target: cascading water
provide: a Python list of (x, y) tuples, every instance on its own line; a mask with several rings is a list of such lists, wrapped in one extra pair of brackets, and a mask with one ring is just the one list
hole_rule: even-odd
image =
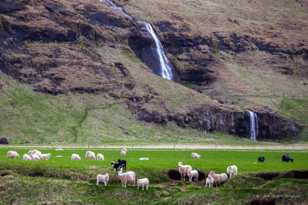
[(254, 141), (256, 141), (257, 137), (258, 123), (258, 121), (257, 114), (251, 111), (248, 111), (250, 120), (250, 139)]
[(103, 2), (107, 5), (113, 9), (111, 10), (113, 10), (119, 13), (125, 17), (131, 20), (133, 20), (133, 18), (125, 12), (122, 8), (118, 6), (111, 0), (100, 0), (100, 2)]
[(171, 65), (165, 53), (162, 45), (151, 24), (147, 23), (148, 22), (143, 22), (144, 25), (147, 31), (151, 36), (155, 43), (156, 51), (159, 61), (161, 76), (165, 79), (169, 80), (173, 80), (173, 76), (172, 69)]
[[(166, 55), (163, 47), (151, 24), (144, 22), (140, 23), (143, 25), (146, 30), (146, 31), (151, 37), (155, 43), (155, 53), (158, 59), (160, 68), (159, 67), (160, 72), (160, 76), (161, 76), (165, 79), (169, 80), (173, 80), (173, 70), (171, 65)], [(101, 0), (99, 1), (103, 2), (109, 6), (115, 11), (119, 12), (122, 15), (130, 19), (131, 20), (133, 20), (133, 17), (132, 17), (125, 12), (122, 8), (118, 6), (111, 0)]]

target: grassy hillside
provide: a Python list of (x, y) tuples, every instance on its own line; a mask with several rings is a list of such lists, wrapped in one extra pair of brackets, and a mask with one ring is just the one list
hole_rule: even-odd
[[(170, 61), (174, 64), (177, 77), (175, 82), (167, 81), (156, 75), (150, 69), (134, 52), (130, 40), (137, 32), (136, 23), (124, 18), (105, 4), (95, 0), (86, 1), (49, 0), (31, 4), (27, 1), (19, 1), (11, 5), (6, 0), (0, 7), (6, 12), (0, 13), (0, 71), (0, 136), (8, 138), (12, 144), (102, 144), (153, 143), (252, 144), (247, 140), (221, 133), (198, 131), (205, 129), (206, 120), (212, 125), (208, 130), (215, 129), (217, 124), (233, 124), (220, 119), (221, 114), (249, 109), (270, 109), (302, 125), (307, 127), (307, 75), (305, 67), (307, 62), (306, 30), (307, 24), (304, 20), (307, 16), (306, 5), (301, 6), (298, 2), (276, 1), (247, 2), (242, 0), (227, 3), (221, 0), (195, 1), (186, 2), (178, 0), (172, 1), (153, 0), (150, 5), (143, 0), (115, 1), (124, 7), (126, 11), (139, 20), (146, 20), (152, 23), (164, 46)], [(151, 118), (161, 117), (166, 121), (151, 124), (138, 120), (139, 114), (144, 115), (149, 114)], [(206, 75), (200, 85), (190, 81), (183, 83), (182, 78), (191, 73), (193, 78)], [(212, 110), (214, 114), (207, 119), (201, 119)], [(307, 128), (302, 132), (302, 139), (306, 140)], [(205, 78), (209, 69), (213, 79)], [(144, 39), (139, 36), (138, 42), (143, 44)], [(179, 128), (175, 123), (182, 124)]]
[(1, 113), (0, 118), (0, 136), (7, 137), (11, 144), (75, 144), (92, 145), (115, 144), (154, 143), (200, 143), (205, 144), (212, 143), (225, 144), (250, 143), (249, 140), (245, 140), (235, 137), (219, 134), (203, 132), (191, 129), (184, 129), (172, 124), (164, 126), (140, 122), (127, 110), (126, 105), (112, 99), (103, 95), (89, 95), (85, 94), (81, 95), (71, 94), (57, 96), (53, 96), (32, 91), (31, 87), (19, 83), (4, 75), (0, 76), (3, 87), (0, 96)]

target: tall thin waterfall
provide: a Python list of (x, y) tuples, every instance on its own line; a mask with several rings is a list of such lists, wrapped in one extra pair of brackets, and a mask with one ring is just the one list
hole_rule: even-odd
[(248, 111), (250, 119), (250, 139), (254, 141), (258, 140), (257, 139), (258, 122), (257, 114), (251, 111)]
[(144, 25), (147, 31), (151, 36), (155, 43), (156, 51), (159, 60), (161, 75), (164, 79), (170, 80), (173, 80), (173, 74), (171, 65), (164, 51), (164, 49), (161, 42), (160, 41), (153, 28), (152, 25), (146, 22), (143, 22)]
[[(154, 40), (155, 44), (155, 53), (157, 54), (159, 62), (160, 68), (159, 67), (160, 72), (160, 76), (161, 76), (165, 79), (169, 80), (173, 80), (173, 70), (171, 65), (166, 55), (163, 47), (151, 24), (150, 24), (146, 22), (142, 22), (146, 30), (150, 35), (153, 40)], [(133, 21), (133, 17), (126, 13), (122, 8), (118, 6), (111, 0), (101, 0), (99, 1), (103, 2), (109, 6), (115, 11), (128, 18)]]

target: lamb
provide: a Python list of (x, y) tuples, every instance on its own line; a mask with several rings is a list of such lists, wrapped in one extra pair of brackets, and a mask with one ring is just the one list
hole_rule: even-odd
[(10, 158), (15, 159), (20, 157), (18, 153), (19, 152), (13, 151), (8, 151), (7, 153), (7, 157)]
[(228, 175), (225, 173), (217, 174), (213, 171), (210, 171), (208, 175), (209, 176), (213, 178), (214, 180), (214, 184), (217, 185), (221, 184), (227, 181), (228, 179)]
[(122, 168), (117, 174), (117, 175), (121, 182), (122, 186), (122, 187), (126, 188), (127, 187), (127, 183), (129, 182), (133, 183), (134, 186), (136, 182), (136, 173), (133, 171), (128, 171), (123, 173), (122, 170)]
[(24, 154), (23, 156), (23, 160), (32, 160), (31, 156), (27, 154)]
[(139, 187), (142, 187), (142, 190), (146, 189), (147, 191), (149, 187), (149, 179), (147, 178), (141, 178), (143, 179), (138, 179), (137, 182), (137, 188), (139, 191)]
[(196, 170), (190, 170), (187, 174), (189, 178), (189, 180), (191, 183), (194, 177), (195, 181), (198, 181), (199, 176), (199, 172)]
[(122, 156), (126, 156), (128, 151), (127, 148), (123, 147), (121, 147), (120, 152), (121, 157)]
[(51, 158), (51, 154), (49, 153), (45, 154), (41, 154), (40, 159), (43, 160), (49, 160)]
[(97, 156), (97, 160), (104, 160), (104, 155), (100, 153), (98, 153)]
[(73, 153), (71, 156), (71, 160), (76, 161), (81, 160), (80, 156), (77, 154)]
[(96, 156), (94, 152), (90, 151), (87, 151), (85, 155), (85, 158), (91, 160), (96, 160)]
[(214, 183), (214, 178), (212, 176), (208, 176), (206, 179), (206, 183), (205, 186), (210, 188), (213, 187)]
[(193, 168), (189, 165), (183, 165), (183, 164), (182, 162), (178, 162), (178, 169), (181, 176), (181, 179), (182, 177), (185, 182), (185, 177), (189, 175), (188, 174), (192, 169)]
[(238, 171), (238, 169), (236, 165), (230, 165), (232, 166), (228, 166), (227, 169), (227, 173), (229, 177), (229, 178), (233, 178), (232, 177), (237, 175)]
[(192, 159), (200, 159), (201, 157), (201, 155), (197, 153), (192, 153)]
[(109, 181), (109, 174), (107, 173), (103, 175), (100, 175), (102, 174), (97, 175), (97, 180), (96, 185), (99, 185), (99, 183), (104, 183), (104, 184), (106, 187)]

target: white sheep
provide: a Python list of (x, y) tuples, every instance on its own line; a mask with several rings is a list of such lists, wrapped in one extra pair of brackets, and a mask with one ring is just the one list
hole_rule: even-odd
[(97, 156), (97, 160), (104, 160), (104, 155), (100, 153), (98, 153)]
[(7, 153), (7, 157), (10, 158), (15, 159), (20, 157), (18, 153), (19, 152), (13, 151), (8, 151)]
[(126, 156), (128, 151), (127, 148), (123, 147), (121, 147), (120, 152), (121, 157), (122, 156)]
[(49, 160), (51, 158), (51, 154), (49, 153), (45, 154), (41, 154), (40, 159), (43, 160)]
[(96, 160), (96, 156), (94, 152), (90, 151), (87, 151), (85, 155), (85, 158), (91, 160)]
[(190, 183), (191, 181), (192, 183), (192, 181), (194, 177), (195, 181), (198, 181), (199, 176), (199, 172), (196, 170), (190, 170), (190, 172), (189, 170), (187, 174), (189, 178)]
[(97, 180), (96, 184), (99, 185), (99, 183), (104, 183), (105, 186), (107, 186), (109, 181), (109, 175), (107, 172), (106, 174), (102, 175), (101, 174), (97, 175)]
[(232, 166), (228, 166), (227, 169), (227, 173), (229, 176), (229, 178), (233, 178), (232, 177), (237, 175), (238, 171), (238, 169), (236, 165), (230, 165)]
[(73, 153), (71, 156), (71, 160), (76, 161), (81, 160), (81, 157), (77, 154)]
[(39, 153), (35, 153), (31, 155), (30, 155), (32, 160), (41, 160), (41, 155), (37, 154)]
[(128, 171), (123, 173), (122, 170), (122, 168), (117, 174), (117, 175), (121, 182), (123, 188), (124, 186), (125, 188), (127, 187), (127, 183), (129, 182), (133, 183), (134, 186), (136, 182), (136, 173), (133, 171)]
[(39, 156), (41, 156), (42, 152), (41, 154), (41, 151), (35, 149), (33, 150), (29, 150), (28, 153), (32, 158), (32, 155), (36, 155), (35, 154)]
[(192, 153), (192, 159), (200, 159), (201, 157), (201, 155), (197, 153)]
[(214, 179), (214, 184), (217, 185), (221, 184), (227, 181), (228, 179), (228, 175), (225, 173), (217, 174), (213, 171), (209, 171), (211, 172), (207, 175), (210, 176)]
[(205, 186), (210, 188), (213, 187), (214, 183), (214, 178), (212, 176), (208, 176), (206, 179), (206, 183)]
[(149, 187), (149, 183), (150, 183), (148, 178), (141, 178), (143, 179), (138, 179), (137, 182), (137, 188), (139, 191), (139, 187), (142, 187), (142, 190), (146, 189), (147, 191)]
[(182, 177), (185, 182), (185, 177), (189, 175), (188, 174), (192, 169), (193, 168), (189, 165), (183, 165), (183, 164), (182, 162), (178, 162), (178, 170), (181, 176), (181, 179)]
[(23, 156), (23, 160), (32, 160), (31, 156), (27, 154), (24, 154)]

